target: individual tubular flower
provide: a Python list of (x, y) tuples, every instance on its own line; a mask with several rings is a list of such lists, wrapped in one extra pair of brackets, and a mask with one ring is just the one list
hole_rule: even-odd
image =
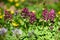
[(2, 35), (6, 34), (7, 30), (6, 28), (0, 28), (0, 35)]

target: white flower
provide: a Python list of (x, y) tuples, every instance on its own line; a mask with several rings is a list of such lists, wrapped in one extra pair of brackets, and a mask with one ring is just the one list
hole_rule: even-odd
[(16, 30), (12, 30), (13, 34), (16, 35), (21, 35), (22, 34), (22, 30), (18, 29), (14, 29)]
[(5, 28), (0, 28), (0, 35), (2, 35), (6, 33), (7, 31), (7, 29)]
[(5, 28), (0, 29), (5, 33), (7, 32), (7, 29)]

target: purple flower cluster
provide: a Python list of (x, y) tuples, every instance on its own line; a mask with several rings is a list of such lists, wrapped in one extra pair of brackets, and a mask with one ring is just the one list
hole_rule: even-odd
[(51, 9), (49, 13), (47, 9), (46, 9), (44, 10), (43, 11), (42, 16), (45, 18), (43, 19), (47, 21), (48, 20), (53, 21), (55, 17), (55, 13), (54, 9)]
[(33, 23), (36, 19), (35, 14), (33, 12), (29, 12), (28, 8), (23, 8), (22, 13), (23, 14), (21, 14), (23, 18), (29, 17), (30, 19), (30, 23)]
[(51, 11), (49, 13), (49, 18), (52, 22), (54, 20), (55, 16), (55, 12), (52, 8)]
[(4, 18), (5, 20), (8, 19), (12, 19), (12, 15), (8, 13), (10, 12), (5, 10), (5, 12), (4, 10), (5, 14)]
[(29, 12), (28, 8), (24, 8), (23, 7), (21, 16), (24, 18), (26, 18), (29, 13)]
[(48, 20), (48, 10), (46, 9), (44, 10), (43, 11), (42, 15), (44, 18), (44, 20)]
[(30, 23), (33, 23), (36, 19), (35, 14), (32, 12), (31, 11), (30, 18)]

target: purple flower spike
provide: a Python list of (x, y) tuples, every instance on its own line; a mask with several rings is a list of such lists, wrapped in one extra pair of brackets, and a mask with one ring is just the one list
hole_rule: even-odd
[(47, 15), (48, 11), (46, 8), (44, 11), (43, 9), (43, 15), (42, 13), (43, 16)]
[(4, 11), (5, 15), (9, 15), (9, 12), (6, 10)]
[(22, 13), (28, 13), (29, 12), (28, 8), (23, 8)]
[(33, 23), (36, 19), (35, 15), (32, 11), (30, 17), (30, 23)]
[(51, 9), (49, 13), (47, 9), (46, 9), (44, 10), (43, 11), (42, 15), (46, 21), (48, 20), (53, 21), (55, 17), (55, 13), (54, 9)]
[(28, 16), (29, 12), (28, 8), (23, 8), (21, 16), (24, 18), (26, 18)]
[(33, 23), (36, 19), (36, 17), (30, 17), (30, 23)]
[(29, 22), (30, 20), (30, 23), (32, 23), (36, 20), (35, 13), (31, 12), (29, 12), (28, 8), (24, 8), (22, 11), (21, 17), (26, 18), (30, 18)]
[(46, 9), (44, 10), (43, 11), (42, 16), (45, 18), (43, 19), (47, 21), (48, 19), (48, 10)]
[(51, 11), (49, 13), (49, 18), (52, 22), (54, 20), (55, 16), (55, 12), (52, 8)]
[(5, 20), (8, 19), (12, 19), (12, 14), (10, 14), (8, 13), (10, 12), (5, 10), (5, 14), (4, 18)]

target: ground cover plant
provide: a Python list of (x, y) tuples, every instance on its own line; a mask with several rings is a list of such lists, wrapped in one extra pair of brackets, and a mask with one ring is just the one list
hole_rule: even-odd
[(60, 40), (60, 0), (47, 0), (49, 1), (45, 0), (0, 0), (0, 40)]

